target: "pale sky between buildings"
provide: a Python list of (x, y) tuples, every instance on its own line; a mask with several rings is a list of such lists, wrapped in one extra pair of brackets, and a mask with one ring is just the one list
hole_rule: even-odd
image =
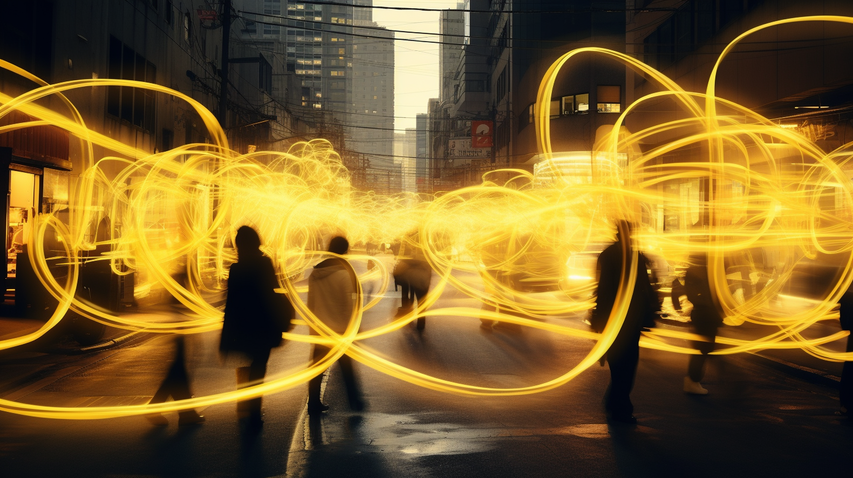
[[(396, 69), (395, 78), (395, 129), (400, 133), (406, 128), (415, 128), (415, 114), (427, 112), (427, 103), (430, 98), (437, 98), (439, 93), (439, 44), (398, 41), (403, 38), (412, 38), (433, 41), (440, 41), (439, 35), (416, 35), (405, 33), (396, 33), (395, 52)], [(378, 24), (392, 30), (400, 30), (439, 33), (439, 13), (430, 11), (404, 11), (380, 9), (374, 9), (373, 18)], [(374, 0), (374, 6), (411, 7), (437, 9), (456, 8), (457, 0)]]

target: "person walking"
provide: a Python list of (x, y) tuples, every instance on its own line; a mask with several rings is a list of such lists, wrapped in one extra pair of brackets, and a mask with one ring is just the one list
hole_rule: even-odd
[[(309, 285), (307, 305), (314, 315), (336, 334), (344, 335), (350, 325), (350, 321), (356, 306), (357, 279), (351, 265), (342, 256), (348, 252), (349, 244), (345, 237), (337, 236), (330, 241), (328, 251), (336, 255), (317, 264), (308, 279)], [(342, 355), (337, 362), (340, 366), (345, 384), (350, 407), (356, 411), (362, 410), (364, 406), (353, 366), (353, 360), (347, 355)], [(329, 409), (328, 405), (322, 403), (320, 395), (323, 373), (309, 380), (308, 415), (317, 415)], [(312, 364), (316, 363), (329, 353), (330, 347), (315, 343), (312, 353)], [(312, 328), (311, 335), (319, 335)]]
[[(396, 315), (400, 318), (413, 310), (416, 300), (419, 306), (428, 293), (432, 275), (432, 271), (426, 259), (422, 246), (419, 242), (419, 233), (416, 231), (409, 234), (403, 241), (399, 253), (398, 260), (394, 270), (395, 281), (402, 286), (401, 306)], [(419, 316), (416, 322), (417, 329), (422, 331), (425, 327), (425, 317)]]
[[(192, 395), (189, 384), (189, 378), (185, 363), (185, 339), (183, 335), (178, 335), (176, 342), (177, 346), (175, 358), (172, 362), (165, 378), (149, 403), (153, 404), (165, 402), (171, 396), (174, 401), (191, 399)], [(179, 426), (202, 424), (206, 419), (193, 409), (179, 411)], [(159, 412), (145, 416), (151, 423), (157, 426), (168, 426), (168, 420)]]
[[(633, 413), (634, 408), (629, 396), (634, 384), (639, 355), (639, 341), (641, 329), (654, 326), (654, 316), (660, 309), (660, 305), (646, 270), (647, 259), (642, 253), (638, 253), (636, 268), (636, 280), (627, 313), (621, 328), (606, 354), (606, 359), (609, 365), (611, 378), (605, 397), (605, 408), (609, 419), (626, 423), (637, 423)], [(623, 270), (626, 274), (630, 273), (623, 265), (630, 262), (634, 246), (631, 240), (629, 222), (622, 220), (617, 226), (616, 242), (607, 247), (599, 256), (597, 266), (599, 277), (597, 292), (597, 303), (590, 320), (593, 329), (600, 334), (605, 329), (615, 302)]]
[[(220, 346), (220, 352), (227, 356), (235, 355), (244, 363), (249, 362), (248, 366), (237, 367), (237, 388), (246, 388), (263, 382), (271, 349), (282, 344), (282, 333), (289, 329), (293, 308), (286, 296), (274, 293), (278, 283), (272, 261), (260, 251), (261, 241), (256, 231), (248, 226), (242, 226), (237, 231), (235, 242), (238, 254), (238, 261), (230, 266), (228, 288)], [(238, 417), (242, 420), (247, 420), (250, 427), (258, 427), (263, 424), (262, 411), (262, 397), (258, 397), (237, 403)]]
[(691, 264), (686, 271), (684, 289), (688, 299), (694, 305), (691, 314), (691, 321), (695, 334), (702, 336), (702, 340), (694, 341), (693, 345), (701, 353), (690, 355), (688, 366), (688, 374), (683, 381), (683, 388), (685, 393), (697, 395), (705, 395), (709, 392), (700, 383), (704, 376), (705, 365), (708, 354), (714, 350), (717, 331), (722, 324), (722, 318), (713, 300), (709, 282), (706, 253), (694, 255), (691, 259)]

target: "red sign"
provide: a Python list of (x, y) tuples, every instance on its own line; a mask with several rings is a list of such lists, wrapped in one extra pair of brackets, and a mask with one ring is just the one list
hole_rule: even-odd
[(493, 121), (478, 120), (476, 121), (472, 121), (472, 148), (491, 148), (493, 144)]
[(215, 20), (218, 13), (214, 10), (208, 10), (198, 9), (197, 12), (198, 16), (200, 20)]

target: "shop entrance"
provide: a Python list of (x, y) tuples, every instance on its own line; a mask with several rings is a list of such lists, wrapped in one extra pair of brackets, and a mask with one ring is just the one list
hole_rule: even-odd
[(7, 216), (8, 222), (6, 243), (7, 271), (8, 289), (14, 289), (18, 273), (18, 257), (20, 253), (23, 258), (24, 247), (29, 238), (31, 222), (36, 210), (40, 195), (40, 174), (15, 170), (10, 170), (8, 204), (9, 208)]

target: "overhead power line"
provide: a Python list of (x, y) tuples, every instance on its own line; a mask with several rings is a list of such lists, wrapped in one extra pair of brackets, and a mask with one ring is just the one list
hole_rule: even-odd
[(432, 8), (420, 7), (398, 7), (394, 6), (358, 5), (334, 2), (316, 1), (300, 1), (297, 3), (330, 6), (336, 6), (376, 10), (386, 10), (430, 12), (457, 11), (471, 13), (495, 13), (528, 14), (538, 15), (558, 13), (604, 13), (647, 12), (676, 11), (675, 8), (658, 7), (646, 8), (618, 8), (600, 7), (578, 8), (564, 8), (552, 10), (503, 10), (497, 11), (489, 10), (467, 9)]

